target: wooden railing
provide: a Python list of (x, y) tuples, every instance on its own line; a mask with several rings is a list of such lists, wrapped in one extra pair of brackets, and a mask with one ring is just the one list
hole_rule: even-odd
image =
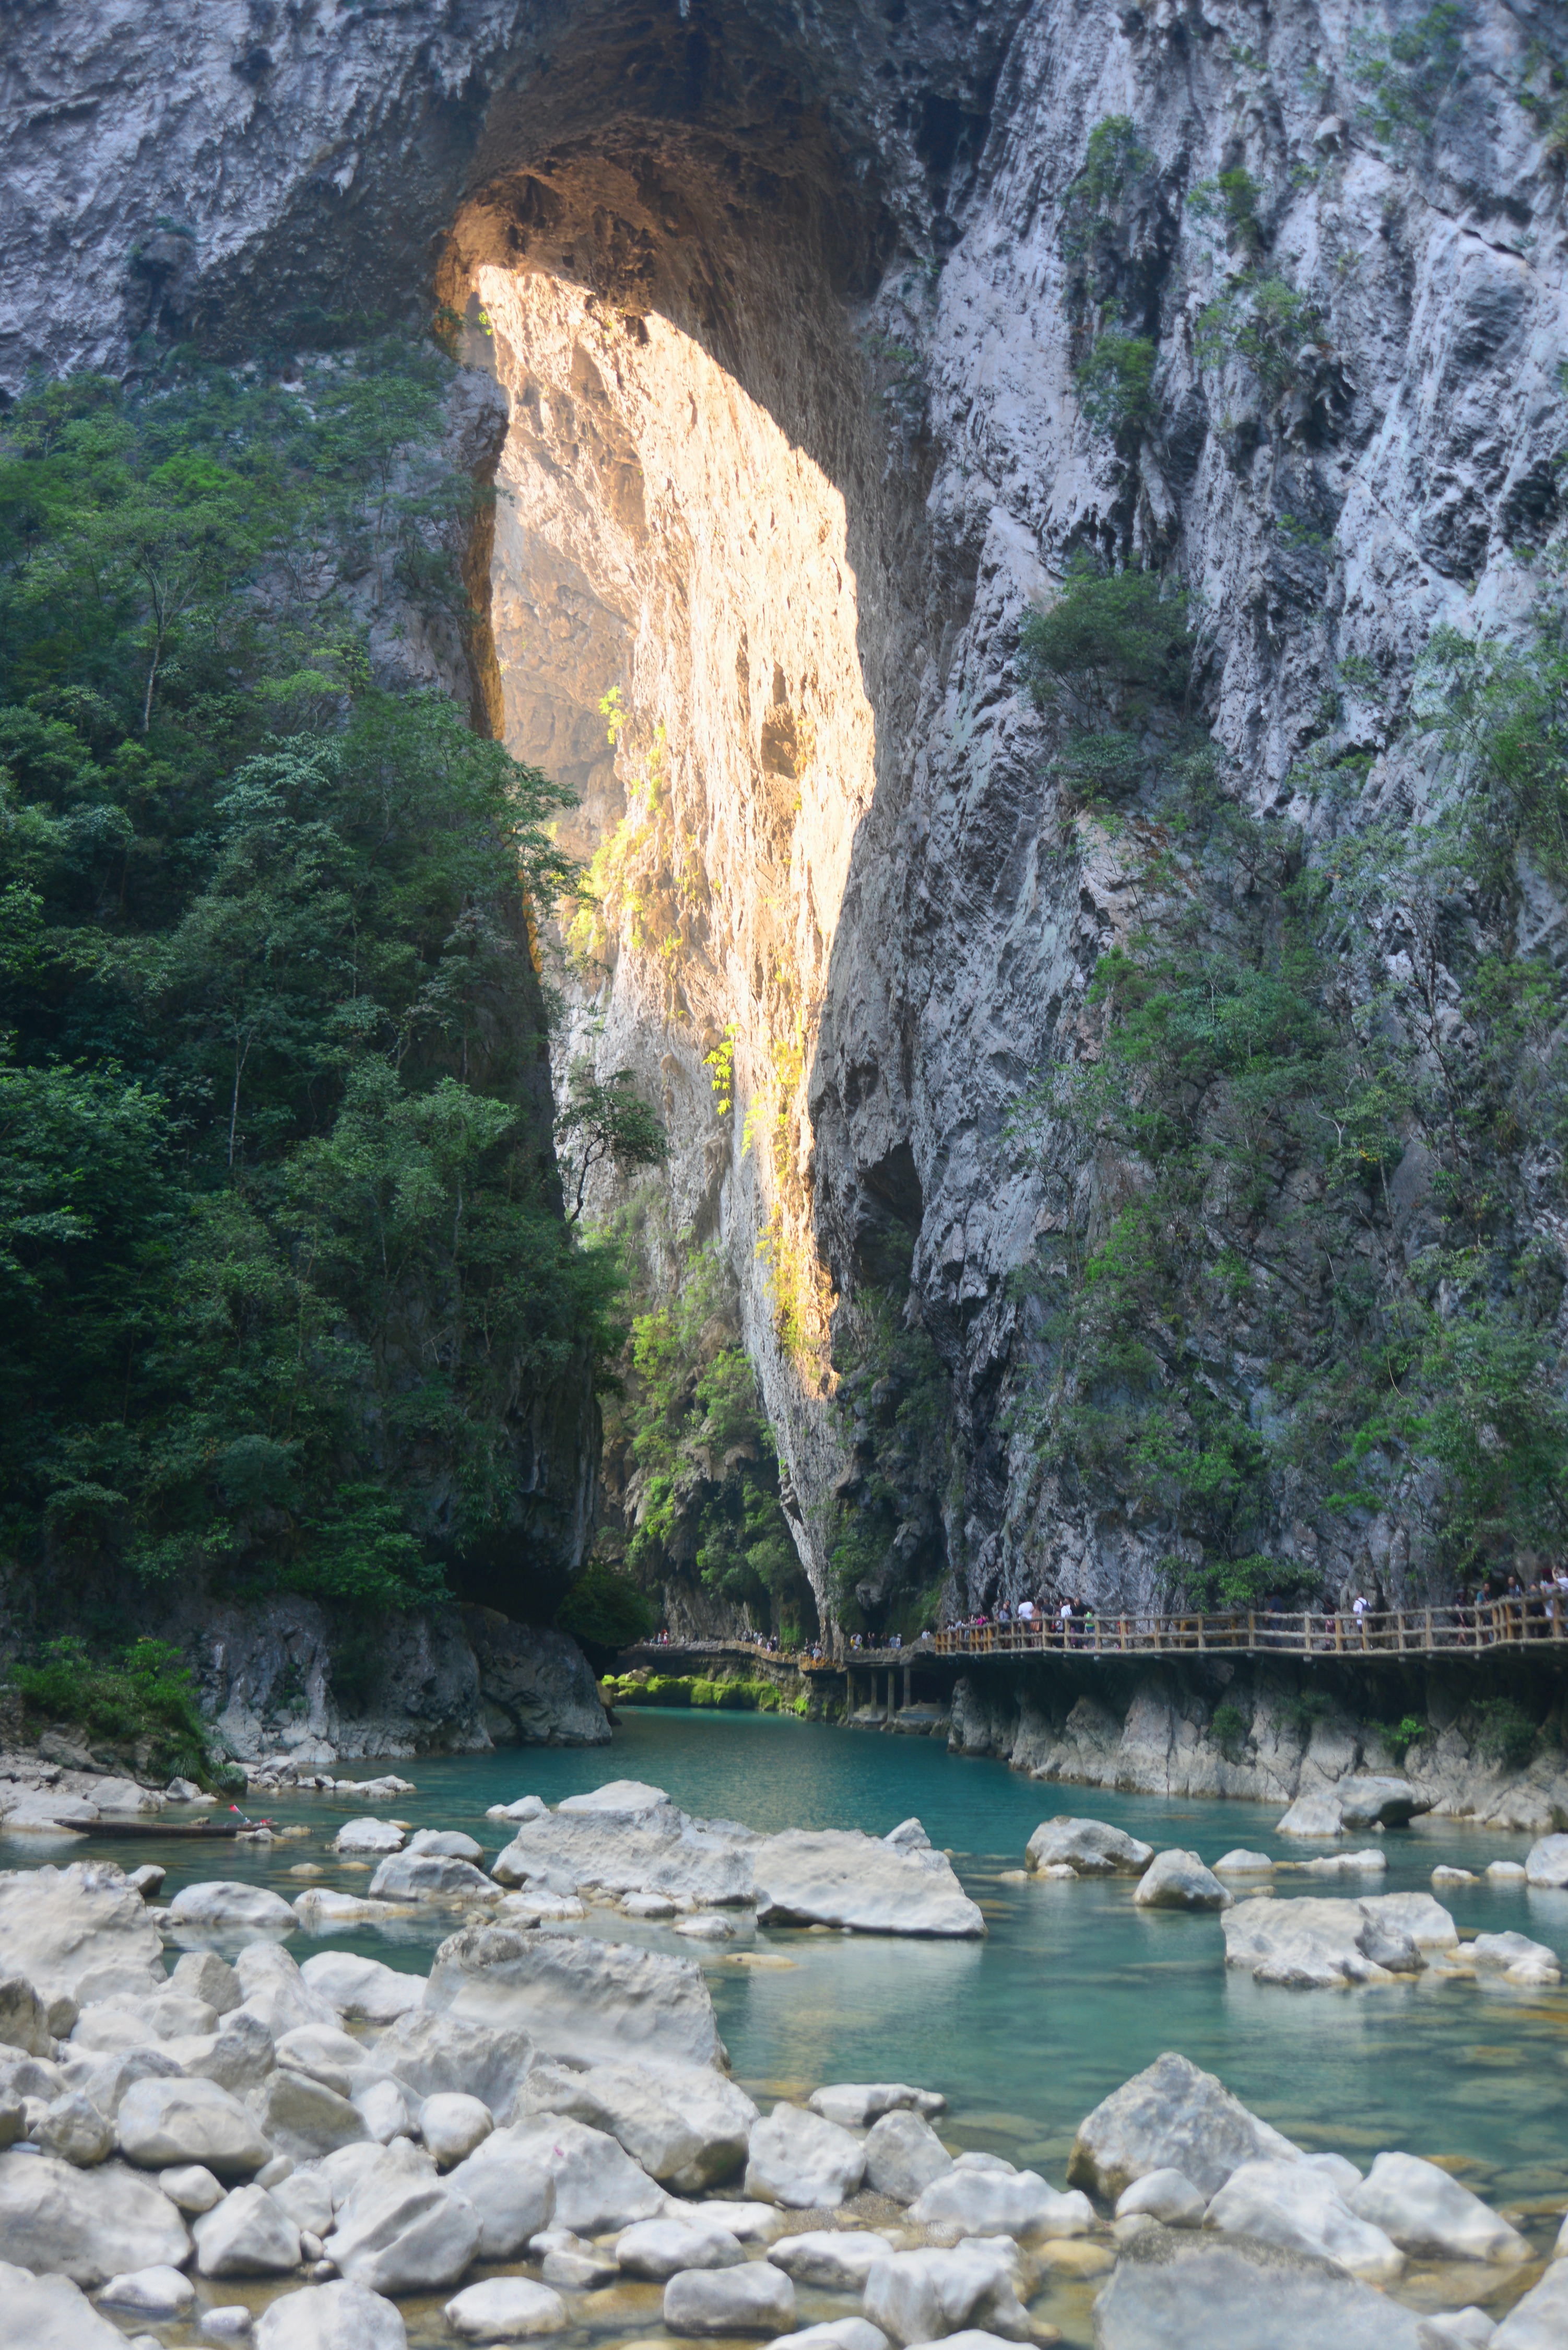
[(1552, 1590), (1478, 1606), (1323, 1614), (1261, 1610), (1173, 1615), (1075, 1613), (1069, 1621), (1054, 1616), (1025, 1621), (953, 1626), (913, 1638), (900, 1647), (841, 1647), (836, 1653), (771, 1648), (760, 1641), (733, 1640), (639, 1645), (637, 1656), (670, 1664), (682, 1656), (753, 1655), (809, 1672), (914, 1665), (923, 1659), (1059, 1655), (1115, 1656), (1132, 1653), (1215, 1652), (1379, 1659), (1406, 1655), (1479, 1656), (1493, 1649), (1568, 1644), (1568, 1593)]

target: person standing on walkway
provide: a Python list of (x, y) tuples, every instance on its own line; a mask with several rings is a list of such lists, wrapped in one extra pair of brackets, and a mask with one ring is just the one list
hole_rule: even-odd
[(1070, 1599), (1064, 1598), (1059, 1611), (1062, 1646), (1064, 1650), (1071, 1646), (1073, 1609)]

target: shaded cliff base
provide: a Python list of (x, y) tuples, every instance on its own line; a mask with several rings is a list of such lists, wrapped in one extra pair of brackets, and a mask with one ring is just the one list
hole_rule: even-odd
[(1161, 1794), (1227, 1796), (1284, 1805), (1363, 1769), (1401, 1771), (1439, 1814), (1538, 1835), (1568, 1825), (1568, 1684), (1560, 1668), (1511, 1659), (1501, 1666), (1388, 1666), (1373, 1673), (1324, 1664), (1308, 1668), (1229, 1662), (1139, 1668), (1062, 1660), (991, 1675), (961, 1674), (952, 1685), (948, 1731), (951, 1752), (1001, 1758), (1030, 1777)]
[[(456, 1604), (366, 1617), (348, 1629), (312, 1599), (280, 1594), (265, 1601), (176, 1605), (152, 1629), (190, 1668), (208, 1780), (306, 1779), (346, 1760), (410, 1758), (433, 1752), (481, 1752), (509, 1745), (597, 1745), (608, 1742), (611, 1729), (590, 1669), (577, 1644), (566, 1634), (516, 1623), (491, 1607)], [(101, 1704), (103, 1677), (88, 1666), (81, 1676), (84, 1694), (97, 1692), (98, 1704), (72, 1704), (68, 1673), (49, 1702), (26, 1692), (0, 1668), (0, 1742), (15, 1755), (72, 1770), (125, 1773), (148, 1785), (170, 1777), (170, 1747), (128, 1708), (122, 1717)], [(193, 1748), (175, 1760), (182, 1772), (202, 1768)]]

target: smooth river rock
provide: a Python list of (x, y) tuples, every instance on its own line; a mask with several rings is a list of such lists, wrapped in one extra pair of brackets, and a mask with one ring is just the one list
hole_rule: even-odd
[(1168, 2052), (1107, 2097), (1079, 2126), (1068, 2168), (1068, 2181), (1114, 2203), (1134, 2179), (1162, 2169), (1179, 2170), (1209, 2200), (1241, 2164), (1260, 2159), (1297, 2159), (1299, 2150), (1284, 2137), (1248, 2111), (1220, 2082), (1178, 2054)]
[(1568, 2262), (1553, 2261), (1537, 2284), (1518, 2302), (1492, 2335), (1489, 2350), (1561, 2350), (1568, 2341)]
[(0, 2259), (0, 2337), (18, 2350), (125, 2350), (125, 2335), (93, 2309), (78, 2285), (63, 2275), (36, 2275), (27, 2269)]
[(743, 2166), (758, 2110), (751, 2099), (724, 2075), (709, 2066), (663, 2066), (658, 2072), (630, 2064), (601, 2065), (577, 2073), (556, 2064), (537, 2064), (524, 2084), (514, 2113), (517, 2119), (547, 2112), (566, 2114), (613, 2136), (649, 2175), (681, 2193), (696, 2193), (730, 2177)]
[(567, 2324), (567, 2306), (554, 2288), (522, 2278), (492, 2278), (467, 2288), (445, 2305), (443, 2315), (454, 2334), (462, 2341), (484, 2344), (521, 2341), (556, 2332)]
[(78, 1863), (63, 1869), (52, 1866), (0, 1873), (0, 1960), (8, 1977), (20, 1976), (38, 1993), (47, 2007), (58, 1997), (77, 2000), (81, 1985), (94, 1978), (115, 1987), (157, 1994), (166, 1989), (161, 1939), (144, 1902), (112, 1864)]
[(758, 1921), (783, 1925), (820, 1923), (863, 1932), (936, 1938), (974, 1938), (986, 1934), (983, 1915), (961, 1887), (944, 1853), (892, 1846), (857, 1831), (792, 1830), (768, 1838), (751, 1849)]
[(924, 2189), (952, 2168), (952, 2160), (931, 2126), (919, 2114), (906, 2109), (885, 2112), (870, 2129), (865, 2141), (866, 2185), (873, 2191), (904, 2204), (913, 2203)]
[(492, 2262), (518, 2259), (530, 2241), (552, 2225), (556, 2213), (556, 2177), (551, 2147), (538, 2140), (519, 2145), (510, 2130), (495, 2132), (448, 2176), (447, 2185), (472, 2204), (482, 2229), (478, 2258)]
[(433, 2014), (526, 2031), (543, 2052), (586, 2065), (639, 2060), (702, 2065), (720, 2064), (723, 2054), (708, 1985), (695, 1960), (583, 1938), (483, 1925), (468, 1927), (441, 1944), (427, 1986), (424, 2005)]
[(1115, 2273), (1095, 2303), (1095, 2350), (1419, 2350), (1417, 2314), (1354, 2278), (1331, 2262), (1264, 2241), (1220, 2239), (1149, 2225), (1124, 2244)]
[(275, 2148), (238, 2098), (209, 2079), (148, 2078), (135, 2082), (120, 2100), (116, 2123), (120, 2147), (130, 2160), (146, 2168), (200, 2164), (221, 2179), (249, 2177), (271, 2160)]
[(393, 2303), (351, 2282), (337, 2281), (321, 2285), (307, 2287), (273, 2302), (255, 2326), (254, 2350), (408, 2350), (404, 2320)]
[(41, 2272), (57, 2272), (89, 2289), (113, 2275), (155, 2266), (182, 2267), (191, 2254), (191, 2237), (178, 2210), (145, 2174), (112, 2161), (85, 2171), (47, 2156), (12, 2152), (0, 2154), (0, 2247), (22, 2265)]
[(1139, 1880), (1133, 1896), (1136, 1906), (1189, 1910), (1215, 1910), (1229, 1907), (1235, 1898), (1193, 1851), (1171, 1849), (1158, 1853)]
[(1466, 1946), (1466, 1954), (1478, 1975), (1492, 1975), (1526, 1987), (1549, 1988), (1561, 1981), (1561, 1967), (1554, 1950), (1515, 1931), (1479, 1935)]
[(681, 2272), (670, 2278), (664, 2290), (663, 2322), (670, 2332), (684, 2335), (775, 2334), (794, 2325), (795, 2293), (792, 2280), (768, 2262), (746, 2262), (737, 2267)]
[(301, 1976), (311, 1991), (345, 2018), (384, 2026), (423, 2003), (424, 1974), (399, 1970), (374, 1960), (346, 1951), (318, 1951), (301, 1963)]
[(193, 2223), (198, 2268), (202, 2275), (219, 2278), (286, 2273), (299, 2265), (302, 2257), (300, 2230), (286, 2210), (263, 2188), (254, 2185), (237, 2189)]
[(888, 2113), (908, 2109), (929, 2119), (945, 2112), (947, 2101), (941, 2095), (902, 2084), (877, 2083), (874, 2084), (829, 2084), (816, 2088), (806, 2100), (810, 2109), (845, 2128), (866, 2128)]
[(767, 2258), (801, 2285), (823, 2290), (861, 2293), (873, 2267), (888, 2257), (889, 2246), (885, 2237), (869, 2231), (846, 2229), (811, 2230), (786, 2236), (769, 2249)]
[(1148, 2216), (1169, 2227), (1199, 2227), (1209, 2200), (1184, 2173), (1172, 2168), (1150, 2172), (1133, 2181), (1117, 2199), (1114, 2214), (1117, 2220), (1136, 2216)]
[[(1557, 1833), (1542, 1837), (1531, 1848), (1524, 1865), (1526, 1880), (1529, 1885), (1545, 1888), (1568, 1888), (1568, 1834)], [(4, 1947), (4, 1908), (0, 1905), (0, 1947)]]
[(405, 1830), (391, 1822), (370, 1817), (362, 1817), (344, 1823), (332, 1841), (332, 1847), (341, 1854), (358, 1856), (373, 1855), (382, 1856), (400, 1850), (405, 1843)]
[(1529, 2247), (1523, 2236), (1453, 2177), (1430, 2162), (1406, 2153), (1387, 2151), (1378, 2154), (1367, 2177), (1345, 2193), (1350, 2210), (1382, 2230), (1407, 2253), (1428, 2260), (1471, 2259), (1514, 2266), (1529, 2258)]
[(1378, 2226), (1356, 2215), (1330, 2177), (1315, 2165), (1294, 2159), (1251, 2161), (1237, 2168), (1210, 2204), (1204, 2225), (1223, 2233), (1243, 2235), (1334, 2261), (1349, 2272), (1369, 2282), (1385, 2282), (1403, 2272), (1404, 2255)]
[(1094, 1819), (1060, 1815), (1038, 1826), (1029, 1839), (1025, 1854), (1025, 1868), (1033, 1873), (1050, 1866), (1067, 1866), (1079, 1875), (1140, 1874), (1153, 1860), (1155, 1848), (1107, 1824)]
[(336, 2210), (333, 2230), (323, 2249), (345, 2277), (376, 2293), (427, 2293), (456, 2282), (479, 2251), (482, 2224), (471, 2203), (447, 2181), (439, 2180), (429, 2158), (404, 2140), (397, 2140), (362, 2168)]
[(746, 2196), (795, 2209), (833, 2208), (844, 2202), (860, 2188), (867, 2160), (863, 2144), (845, 2130), (805, 2108), (783, 2101), (752, 2130), (745, 2178)]
[(371, 1899), (452, 1905), (490, 1902), (499, 1898), (499, 1887), (470, 1861), (430, 1852), (415, 1853), (406, 1850), (388, 1855), (375, 1870), (367, 1891)]
[(1457, 1949), (1458, 1936), (1451, 1917), (1427, 1895), (1366, 1896), (1360, 1898), (1246, 1899), (1223, 1918), (1227, 1965), (1250, 1971), (1258, 1981), (1293, 1988), (1336, 1988), (1386, 1981), (1396, 1975), (1421, 1972), (1429, 1950)]
[(451, 2012), (422, 2007), (400, 2016), (375, 2044), (375, 2061), (420, 2099), (450, 2091), (478, 2096), (499, 2120), (509, 2114), (535, 2060), (534, 2042), (525, 2031), (514, 2025), (484, 2022)]
[(1075, 2189), (1060, 2195), (1040, 2175), (1031, 2170), (993, 2169), (955, 2165), (924, 2189), (909, 2209), (911, 2222), (926, 2227), (958, 2225), (975, 2237), (1012, 2236), (1019, 2240), (1057, 2241), (1085, 2233), (1094, 2223), (1094, 2211), (1085, 2195)]
[(691, 2220), (672, 2218), (637, 2222), (621, 2233), (615, 2245), (615, 2258), (623, 2273), (662, 2283), (682, 2270), (734, 2266), (745, 2257), (739, 2241), (725, 2229), (706, 2227), (701, 2220), (701, 2207), (695, 2208)]
[(215, 1879), (184, 1887), (174, 1898), (168, 1910), (169, 1924), (176, 1932), (182, 1929), (292, 1931), (297, 1923), (293, 1908), (284, 1898), (259, 1885)]

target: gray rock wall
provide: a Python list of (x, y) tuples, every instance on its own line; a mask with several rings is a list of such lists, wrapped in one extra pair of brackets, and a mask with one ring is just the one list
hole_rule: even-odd
[[(952, 1690), (949, 1746), (955, 1754), (994, 1757), (1032, 1778), (1110, 1789), (1182, 1796), (1224, 1796), (1285, 1805), (1363, 1770), (1397, 1771), (1411, 1781), (1438, 1814), (1540, 1835), (1568, 1824), (1568, 1743), (1550, 1675), (1520, 1689), (1536, 1718), (1548, 1713), (1533, 1760), (1510, 1763), (1496, 1751), (1481, 1703), (1499, 1693), (1457, 1673), (1412, 1671), (1374, 1687), (1325, 1667), (1305, 1679), (1280, 1669), (1240, 1664), (1172, 1666), (1153, 1671), (1107, 1667), (1021, 1669), (1014, 1674), (961, 1675)], [(1425, 1731), (1396, 1761), (1377, 1725), (1413, 1718)], [(1216, 1735), (1213, 1718), (1221, 1706), (1233, 1710)]]

